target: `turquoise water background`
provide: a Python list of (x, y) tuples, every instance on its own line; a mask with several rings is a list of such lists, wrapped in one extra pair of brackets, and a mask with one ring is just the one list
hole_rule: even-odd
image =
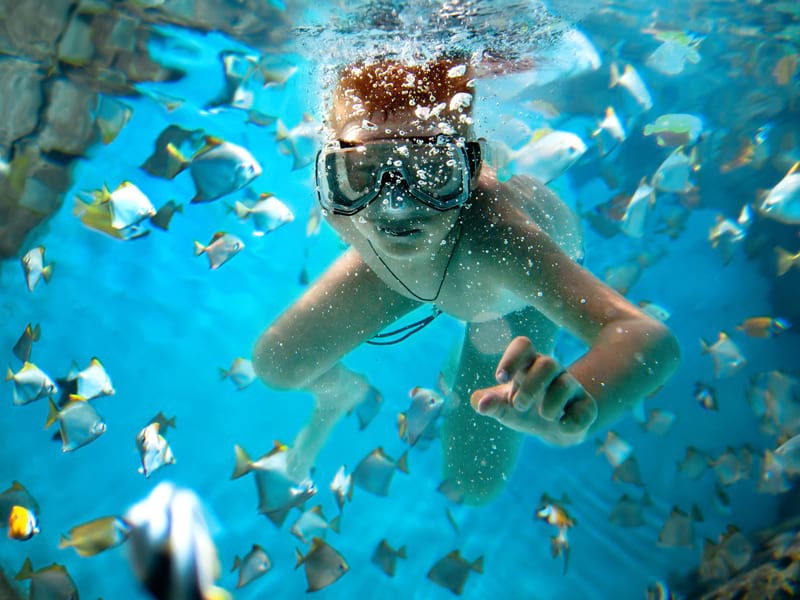
[[(325, 224), (317, 239), (306, 239), (305, 220), (315, 201), (310, 168), (292, 172), (290, 158), (278, 152), (271, 130), (245, 124), (241, 111), (202, 114), (197, 108), (216, 96), (223, 85), (218, 50), (243, 47), (220, 36), (183, 33), (192, 50), (168, 59), (189, 73), (180, 83), (157, 86), (188, 101), (172, 114), (146, 98), (125, 100), (135, 109), (133, 119), (110, 146), (99, 146), (75, 169), (73, 186), (61, 211), (29, 238), (28, 247), (41, 244), (56, 266), (52, 282), (28, 293), (18, 260), (0, 263), (0, 355), (17, 368), (10, 350), (27, 322), (42, 324), (42, 339), (34, 346), (34, 362), (53, 376), (64, 376), (73, 360), (83, 368), (94, 355), (102, 360), (118, 393), (93, 402), (109, 426), (102, 438), (75, 452), (64, 455), (43, 426), (48, 411), (44, 402), (14, 408), (10, 383), (0, 388), (0, 487), (20, 480), (41, 504), (41, 534), (25, 544), (0, 537), (0, 564), (13, 575), (28, 555), (36, 568), (55, 562), (66, 564), (84, 598), (145, 599), (128, 569), (124, 546), (85, 560), (58, 546), (59, 536), (73, 526), (97, 517), (122, 513), (160, 481), (169, 480), (193, 488), (209, 506), (224, 573), (219, 584), (233, 590), (237, 575), (228, 571), (235, 555), (244, 555), (254, 542), (264, 546), (274, 563), (271, 572), (234, 595), (241, 599), (302, 597), (306, 586), (302, 569), (294, 571), (294, 548), (304, 546), (287, 532), (297, 513), (279, 530), (257, 512), (253, 477), (230, 481), (236, 443), (258, 457), (278, 440), (290, 443), (311, 409), (309, 395), (271, 391), (259, 383), (239, 392), (217, 372), (239, 356), (248, 357), (262, 329), (305, 289), (298, 280), (308, 244), (310, 275), (316, 276), (341, 252), (341, 244)], [(463, 596), (518, 599), (641, 598), (648, 583), (697, 565), (704, 537), (715, 538), (732, 522), (748, 534), (770, 521), (778, 499), (756, 493), (754, 479), (730, 487), (731, 514), (720, 514), (713, 506), (714, 476), (711, 470), (696, 482), (681, 477), (675, 466), (690, 444), (717, 456), (728, 446), (768, 447), (772, 440), (760, 434), (743, 392), (749, 376), (772, 369), (796, 367), (796, 335), (764, 340), (735, 336), (749, 363), (732, 378), (715, 381), (720, 411), (704, 411), (693, 398), (694, 382), (713, 380), (711, 358), (700, 353), (700, 336), (710, 340), (747, 317), (771, 312), (766, 293), (771, 283), (738, 251), (727, 266), (705, 240), (718, 210), (699, 208), (691, 212), (686, 233), (669, 245), (668, 257), (647, 269), (628, 297), (658, 302), (672, 311), (668, 324), (680, 339), (684, 361), (679, 371), (647, 405), (674, 411), (678, 420), (664, 439), (646, 434), (630, 416), (612, 428), (633, 445), (653, 507), (645, 510), (646, 526), (621, 530), (608, 522), (608, 512), (623, 492), (639, 497), (641, 489), (611, 481), (611, 468), (591, 440), (576, 448), (556, 449), (529, 438), (503, 495), (482, 509), (454, 505), (438, 492), (441, 456), (438, 446), (411, 450), (408, 475), (396, 473), (388, 499), (357, 490), (344, 512), (341, 532), (326, 539), (346, 557), (351, 571), (318, 597), (451, 598), (424, 576), (435, 561), (457, 547), (469, 561), (484, 555), (484, 575), (471, 574)], [(151, 153), (156, 135), (170, 123), (204, 130), (250, 149), (265, 169), (252, 190), (273, 192), (295, 212), (296, 221), (262, 238), (252, 237), (250, 223), (241, 223), (219, 202), (189, 206), (173, 219), (169, 233), (156, 230), (144, 239), (124, 243), (85, 228), (71, 212), (74, 193), (131, 180), (159, 206), (170, 198), (186, 203), (195, 193), (188, 172), (169, 182), (148, 176), (139, 166)], [(359, 348), (345, 362), (368, 377), (386, 399), (380, 415), (361, 433), (354, 417), (341, 422), (321, 456), (314, 476), (320, 490), (309, 506), (320, 502), (329, 517), (337, 513), (328, 483), (341, 463), (351, 468), (378, 444), (396, 458), (404, 448), (396, 433), (396, 413), (408, 406), (408, 390), (417, 385), (435, 388), (438, 372), (464, 327), (446, 316), (398, 346)], [(158, 410), (177, 417), (177, 428), (166, 435), (178, 462), (146, 479), (137, 473), (136, 434)], [(549, 556), (552, 528), (531, 518), (541, 494), (568, 495), (577, 524), (569, 533), (572, 549), (568, 574)], [(704, 513), (693, 550), (657, 547), (656, 536), (674, 504), (686, 510), (695, 502)], [(279, 116), (290, 125), (318, 106), (313, 80), (303, 65), (275, 100)], [(243, 237), (248, 248), (218, 271), (209, 271), (206, 257), (192, 256), (193, 239), (205, 243), (220, 229)], [(586, 267), (598, 274), (636, 247), (621, 236), (607, 241), (587, 227)], [(409, 556), (391, 580), (370, 563), (371, 552), (383, 537), (394, 547), (406, 544)], [(583, 190), (572, 188), (568, 175), (553, 185), (573, 207)], [(445, 509), (450, 508), (461, 530), (457, 534), (446, 520)], [(560, 350), (566, 358), (579, 350), (566, 340)]]

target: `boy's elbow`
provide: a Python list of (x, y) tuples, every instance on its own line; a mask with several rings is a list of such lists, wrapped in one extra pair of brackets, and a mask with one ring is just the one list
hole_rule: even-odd
[(252, 361), (255, 373), (270, 388), (281, 390), (301, 389), (309, 376), (297, 361), (293, 361), (289, 350), (284, 350), (283, 343), (273, 338), (266, 332), (257, 343), (254, 349)]
[(664, 380), (668, 379), (679, 367), (681, 360), (681, 349), (677, 338), (671, 330), (661, 322), (654, 320), (651, 331), (648, 334), (651, 339), (652, 347), (651, 353), (654, 364), (658, 365), (660, 371), (663, 375)]

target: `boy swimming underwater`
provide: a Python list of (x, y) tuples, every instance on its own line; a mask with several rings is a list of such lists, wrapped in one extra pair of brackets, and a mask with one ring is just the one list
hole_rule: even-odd
[[(307, 390), (317, 398), (312, 416), (295, 441), (291, 456), (293, 475), (305, 477), (335, 423), (369, 393), (368, 381), (339, 362), (346, 354), (413, 309), (428, 303), (467, 324), (459, 368), (442, 431), (445, 475), (469, 503), (483, 503), (497, 495), (514, 466), (523, 432), (555, 445), (575, 445), (614, 422), (640, 400), (663, 384), (677, 367), (680, 353), (676, 339), (662, 323), (650, 318), (579, 265), (583, 244), (578, 219), (558, 197), (534, 179), (518, 176), (501, 183), (492, 168), (483, 162), (471, 128), (472, 71), (462, 60), (443, 59), (418, 66), (385, 61), (348, 66), (340, 73), (328, 122), (335, 138), (320, 151), (316, 165), (318, 196), (329, 223), (351, 247), (261, 335), (253, 356), (258, 375), (273, 388)], [(557, 332), (563, 327), (587, 344), (590, 350), (566, 368), (552, 356)]]

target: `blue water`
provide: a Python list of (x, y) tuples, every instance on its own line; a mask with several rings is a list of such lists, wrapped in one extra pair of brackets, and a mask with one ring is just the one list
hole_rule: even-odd
[[(11, 405), (11, 384), (3, 385), (0, 427), (0, 489), (19, 479), (39, 501), (42, 533), (24, 544), (0, 537), (0, 566), (13, 575), (28, 555), (36, 568), (56, 562), (66, 565), (84, 598), (145, 599), (128, 567), (124, 546), (84, 560), (70, 550), (58, 550), (59, 536), (75, 525), (100, 516), (121, 513), (165, 479), (194, 489), (208, 506), (223, 568), (219, 584), (233, 590), (237, 575), (227, 569), (256, 542), (266, 549), (274, 565), (269, 574), (234, 594), (240, 599), (301, 597), (307, 587), (302, 569), (294, 571), (294, 549), (303, 545), (287, 532), (297, 512), (279, 530), (257, 512), (253, 477), (230, 481), (236, 443), (257, 457), (279, 440), (290, 443), (308, 415), (312, 399), (303, 393), (271, 391), (259, 383), (239, 392), (217, 372), (239, 356), (248, 357), (261, 330), (306, 289), (297, 281), (309, 246), (308, 273), (315, 278), (343, 249), (328, 226), (314, 239), (305, 238), (305, 220), (315, 201), (311, 168), (291, 171), (291, 158), (279, 153), (271, 128), (245, 125), (242, 111), (202, 112), (201, 107), (218, 94), (223, 84), (219, 50), (247, 48), (223, 35), (175, 31), (188, 44), (181, 53), (159, 49), (159, 59), (187, 71), (184, 80), (153, 87), (187, 100), (172, 113), (146, 97), (125, 99), (134, 109), (132, 120), (109, 146), (96, 145), (77, 167), (62, 210), (28, 239), (26, 248), (41, 244), (56, 266), (52, 282), (28, 293), (18, 260), (0, 263), (0, 354), (17, 369), (11, 348), (27, 322), (42, 324), (42, 340), (34, 346), (34, 362), (53, 376), (65, 375), (73, 360), (82, 366), (99, 356), (115, 384), (117, 395), (93, 401), (109, 428), (97, 442), (65, 455), (42, 427), (47, 413), (44, 401), (18, 408)], [(529, 438), (501, 497), (482, 509), (454, 505), (438, 492), (442, 454), (436, 445), (410, 452), (410, 475), (396, 474), (388, 499), (357, 490), (344, 512), (341, 533), (326, 538), (346, 557), (351, 571), (318, 597), (451, 598), (424, 576), (435, 561), (456, 548), (470, 561), (483, 555), (485, 574), (470, 574), (463, 597), (552, 600), (579, 598), (642, 598), (648, 583), (697, 566), (704, 537), (715, 539), (731, 522), (748, 534), (769, 523), (779, 498), (755, 492), (755, 478), (729, 487), (731, 513), (722, 515), (713, 505), (714, 473), (690, 482), (675, 467), (689, 444), (716, 456), (730, 446), (774, 447), (775, 440), (761, 433), (744, 394), (750, 376), (777, 368), (796, 369), (797, 336), (791, 332), (768, 341), (732, 334), (749, 362), (730, 379), (714, 380), (711, 359), (700, 351), (700, 337), (712, 340), (747, 317), (775, 312), (769, 300), (774, 278), (739, 248), (727, 265), (706, 239), (718, 213), (735, 216), (741, 199), (691, 210), (686, 230), (676, 241), (658, 238), (667, 255), (647, 269), (628, 294), (631, 301), (652, 300), (672, 311), (668, 324), (680, 340), (684, 355), (680, 370), (647, 405), (676, 413), (675, 427), (663, 439), (644, 432), (630, 416), (612, 427), (634, 447), (646, 490), (655, 503), (645, 511), (646, 526), (623, 530), (607, 522), (610, 509), (624, 492), (639, 498), (641, 488), (611, 481), (611, 468), (592, 439), (577, 448), (557, 449)], [(71, 212), (73, 194), (130, 179), (159, 206), (171, 198), (186, 203), (195, 193), (188, 172), (168, 181), (148, 176), (139, 166), (151, 153), (156, 135), (169, 124), (200, 129), (249, 148), (265, 170), (251, 189), (273, 192), (295, 212), (296, 221), (262, 238), (252, 237), (250, 223), (241, 223), (218, 202), (189, 206), (173, 219), (169, 233), (157, 230), (140, 240), (124, 243), (85, 228)], [(337, 512), (327, 485), (342, 463), (351, 468), (378, 444), (396, 458), (404, 448), (396, 433), (396, 413), (406, 408), (411, 386), (433, 387), (450, 348), (460, 342), (464, 325), (445, 316), (398, 346), (358, 348), (344, 361), (379, 388), (387, 402), (374, 422), (361, 433), (354, 417), (340, 423), (317, 462), (318, 501), (330, 517)], [(158, 410), (177, 417), (177, 428), (166, 435), (178, 462), (146, 479), (137, 473), (136, 434)], [(291, 127), (307, 111), (320, 115), (313, 59), (293, 53), (299, 71), (272, 100), (275, 113)], [(550, 527), (531, 518), (541, 495), (568, 495), (577, 525), (569, 532), (572, 549), (567, 575), (550, 555)], [(618, 235), (607, 240), (585, 225), (587, 268), (602, 277), (606, 268), (653, 246)], [(686, 510), (696, 502), (706, 517), (696, 528), (694, 549), (657, 547), (657, 535), (674, 504)], [(192, 240), (207, 242), (218, 229), (241, 235), (248, 248), (218, 271), (210, 271), (205, 257), (193, 257)], [(596, 203), (595, 193), (614, 194), (569, 172), (551, 184), (572, 207)], [(409, 556), (391, 580), (370, 563), (371, 552), (383, 537), (394, 547), (406, 544)], [(718, 412), (704, 411), (692, 397), (696, 380), (714, 384), (719, 400)], [(693, 75), (714, 64), (713, 38), (701, 61), (668, 85), (693, 86)], [(697, 91), (670, 105), (668, 112), (702, 112)], [(641, 162), (658, 164), (667, 152), (650, 144)], [(566, 339), (559, 348), (563, 356), (575, 356), (575, 344)], [(450, 507), (461, 532), (456, 534), (446, 519)], [(650, 88), (663, 91), (656, 74), (649, 73)], [(624, 57), (642, 39), (614, 51)], [(782, 175), (771, 175), (761, 187), (773, 186)], [(604, 70), (612, 58), (604, 47)], [(497, 117), (487, 110), (484, 124)]]

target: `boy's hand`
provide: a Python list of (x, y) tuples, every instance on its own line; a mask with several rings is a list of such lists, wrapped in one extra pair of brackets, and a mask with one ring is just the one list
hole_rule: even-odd
[(472, 407), (480, 414), (492, 417), (510, 428), (539, 437), (550, 443), (562, 445), (575, 444), (583, 440), (589, 428), (597, 418), (597, 406), (595, 400), (587, 393), (579, 382), (551, 356), (538, 354), (527, 337), (517, 337), (510, 343), (499, 362), (495, 376), (500, 385), (476, 390), (471, 397)]

